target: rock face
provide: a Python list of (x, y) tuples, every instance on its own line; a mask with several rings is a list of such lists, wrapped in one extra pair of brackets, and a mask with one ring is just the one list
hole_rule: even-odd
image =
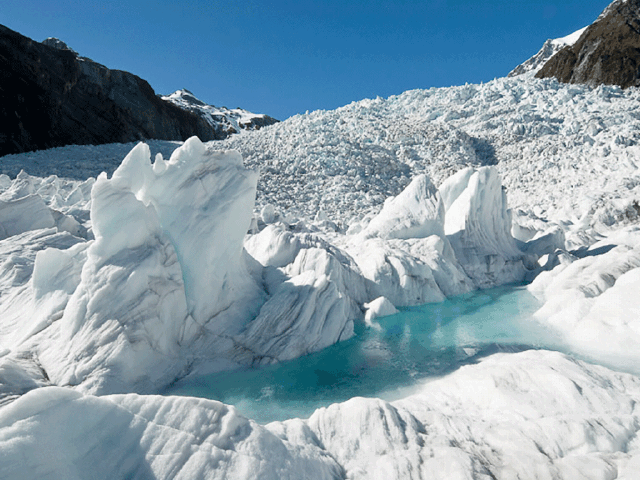
[(537, 74), (537, 78), (555, 77), (561, 82), (570, 83), (619, 85), (623, 88), (640, 85), (640, 0), (616, 0), (606, 8), (600, 16), (584, 33), (574, 45), (566, 47), (551, 58)]
[(143, 139), (184, 140), (194, 135), (205, 141), (223, 138), (202, 118), (158, 97), (147, 82), (128, 72), (109, 69), (86, 58), (80, 57), (61, 42), (48, 39), (43, 45), (0, 25), (0, 155), (74, 144), (98, 144), (133, 141)]

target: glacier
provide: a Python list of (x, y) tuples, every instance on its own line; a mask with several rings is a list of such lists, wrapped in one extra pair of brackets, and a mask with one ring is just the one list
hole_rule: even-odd
[(291, 479), (297, 478), (348, 479), (428, 478), (441, 479), (550, 478), (634, 479), (640, 467), (640, 444), (638, 440), (640, 381), (637, 377), (571, 359), (559, 353), (530, 351), (520, 354), (497, 354), (476, 365), (464, 367), (444, 378), (423, 385), (417, 393), (396, 402), (359, 398), (317, 410), (308, 420), (294, 419), (262, 426), (239, 415), (234, 408), (215, 401), (184, 397), (140, 396), (135, 394), (94, 396), (59, 387), (36, 388), (0, 410), (0, 473), (7, 478), (149, 478), (202, 479), (238, 478)]
[[(524, 75), (477, 85), (412, 91), (386, 99), (363, 100), (330, 112), (315, 112), (218, 142), (187, 141), (62, 148), (0, 158), (0, 327), (0, 476), (10, 478), (86, 478), (91, 471), (104, 478), (470, 478), (633, 478), (640, 469), (638, 426), (640, 328), (637, 321), (640, 256), (637, 90), (561, 84)], [(319, 409), (309, 418), (260, 425), (217, 401), (156, 395), (178, 379), (212, 371), (228, 371), (290, 360), (354, 337), (358, 328), (376, 328), (376, 317), (392, 314), (400, 307), (438, 301), (479, 288), (533, 280), (528, 288), (543, 302), (535, 319), (561, 336), (573, 355), (541, 350), (496, 354), (418, 387), (410, 396), (394, 401), (358, 398)]]
[[(289, 360), (354, 336), (355, 322), (371, 323), (373, 312), (393, 312), (395, 307), (441, 300), (470, 289), (523, 280), (526, 269), (523, 262), (536, 254), (519, 251), (510, 232), (511, 221), (499, 177), (494, 167), (463, 170), (437, 189), (425, 175), (420, 175), (398, 196), (391, 198), (363, 231), (331, 241), (304, 228), (292, 231), (284, 224), (262, 208), (262, 231), (250, 232), (258, 174), (245, 168), (237, 152), (211, 151), (194, 136), (173, 152), (168, 161), (159, 153), (151, 163), (151, 150), (144, 142), (134, 147), (110, 177), (102, 173), (91, 185), (89, 199), (78, 195), (79, 203), (89, 210), (88, 239), (68, 235), (79, 243), (65, 249), (47, 248), (36, 252), (29, 265), (33, 272), (21, 278), (20, 300), (6, 303), (7, 328), (1, 341), (15, 359), (29, 353), (52, 384), (77, 387), (87, 393), (104, 394), (131, 392), (152, 393), (206, 364), (221, 364), (220, 368)], [(6, 204), (5, 210), (24, 216), (25, 205), (35, 206), (32, 223), (11, 222), (7, 225), (17, 229), (11, 239), (26, 231), (66, 232), (54, 226), (52, 210), (38, 194), (30, 194)], [(17, 178), (6, 188), (16, 196), (21, 179)], [(25, 331), (20, 320), (30, 310), (31, 326)], [(8, 268), (7, 275), (15, 274), (16, 267)], [(450, 224), (458, 227), (446, 235)]]

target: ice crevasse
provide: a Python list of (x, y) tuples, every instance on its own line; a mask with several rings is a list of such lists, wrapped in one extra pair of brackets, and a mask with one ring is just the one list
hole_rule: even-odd
[(32, 276), (21, 292), (20, 300), (2, 306), (15, 317), (28, 318), (26, 330), (18, 321), (13, 323), (14, 334), (2, 336), (2, 345), (16, 357), (29, 350), (53, 384), (75, 386), (88, 393), (153, 392), (203, 363), (219, 369), (292, 359), (354, 336), (354, 323), (364, 320), (371, 325), (375, 316), (393, 313), (395, 307), (435, 301), (470, 290), (523, 279), (537, 257), (532, 247), (523, 253), (510, 233), (511, 220), (498, 174), (492, 167), (468, 168), (451, 177), (438, 190), (425, 175), (418, 175), (401, 194), (388, 200), (380, 213), (352, 234), (327, 237), (311, 229), (293, 228), (272, 215), (250, 234), (258, 174), (245, 168), (238, 152), (210, 152), (195, 136), (174, 152), (168, 161), (158, 155), (152, 164), (149, 147), (141, 143), (130, 152), (110, 179), (102, 173), (91, 187), (91, 226), (94, 239), (85, 242), (65, 240), (63, 248), (41, 248), (35, 256)]

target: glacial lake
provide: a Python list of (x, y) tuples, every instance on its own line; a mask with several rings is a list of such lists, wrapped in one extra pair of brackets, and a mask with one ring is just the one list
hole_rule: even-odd
[(164, 393), (209, 398), (233, 405), (244, 415), (261, 423), (298, 417), (307, 418), (315, 409), (358, 396), (375, 397), (392, 400), (406, 396), (419, 384), (454, 371), (462, 365), (477, 362), (483, 357), (500, 351), (515, 352), (533, 348), (542, 348), (566, 351), (558, 336), (531, 317), (541, 304), (524, 287), (512, 285), (474, 292), (448, 299), (444, 302), (404, 308), (398, 314), (376, 319), (382, 329), (357, 327), (355, 337), (310, 355), (276, 365), (225, 372), (185, 379)]

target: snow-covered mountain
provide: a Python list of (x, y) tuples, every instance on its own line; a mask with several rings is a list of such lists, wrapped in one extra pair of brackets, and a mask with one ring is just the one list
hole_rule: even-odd
[[(526, 74), (478, 85), (410, 91), (398, 96), (359, 101), (333, 111), (314, 112), (220, 141), (153, 142), (137, 145), (73, 146), (0, 158), (0, 221), (0, 476), (10, 478), (289, 478), (634, 479), (640, 470), (640, 327), (636, 292), (640, 284), (640, 124), (637, 89), (567, 84)], [(560, 337), (569, 354), (533, 349), (518, 353), (498, 353), (416, 387), (393, 402), (363, 397), (320, 408), (308, 418), (259, 425), (217, 401), (156, 395), (168, 384), (197, 372), (225, 371), (286, 361), (354, 337), (358, 329), (376, 328), (376, 317), (406, 306), (437, 301), (476, 289), (526, 280), (541, 304), (532, 321)], [(175, 98), (212, 117), (220, 112), (182, 91)], [(230, 111), (228, 122), (241, 124), (243, 112)], [(83, 157), (95, 160), (74, 170)]]
[(219, 138), (225, 138), (230, 135), (245, 130), (257, 130), (264, 126), (271, 125), (279, 121), (263, 114), (255, 114), (241, 108), (231, 109), (224, 107), (217, 107), (206, 104), (197, 98), (189, 90), (183, 89), (175, 92), (167, 96), (162, 96), (162, 99), (171, 102), (185, 110), (195, 113), (205, 119), (217, 133)]
[(587, 26), (577, 31), (564, 37), (546, 40), (541, 49), (533, 56), (512, 70), (507, 77), (512, 77), (527, 74), (534, 75), (545, 65), (547, 61), (562, 49), (567, 46), (573, 46), (587, 28)]

